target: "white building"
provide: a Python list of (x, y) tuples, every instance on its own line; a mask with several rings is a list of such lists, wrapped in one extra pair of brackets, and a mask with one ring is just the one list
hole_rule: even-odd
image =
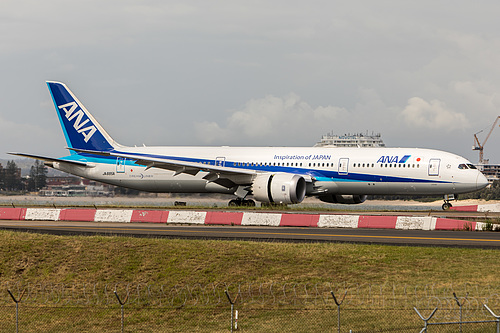
[(331, 134), (323, 135), (321, 140), (314, 145), (314, 147), (385, 147), (385, 145), (381, 138), (381, 133), (374, 134), (373, 132), (370, 136), (367, 132), (366, 134), (360, 133), (353, 134), (335, 135), (332, 132)]
[(490, 183), (491, 183), (496, 180), (500, 180), (500, 165), (498, 164), (477, 164), (476, 166), (486, 177)]

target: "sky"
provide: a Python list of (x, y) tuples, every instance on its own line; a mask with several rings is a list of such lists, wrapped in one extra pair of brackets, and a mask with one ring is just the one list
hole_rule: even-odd
[[(491, 0), (465, 1), (402, 1), (398, 0), (308, 1), (255, 1), (73, 0), (1, 0), (0, 8), (0, 160), (13, 158), (6, 152), (22, 152), (58, 157), (67, 155), (66, 145), (45, 80), (63, 81), (117, 142), (127, 145), (313, 146), (326, 133), (380, 133), (387, 146), (433, 148), (456, 153), (477, 163), (478, 152), (472, 150), (474, 132), (483, 141), (500, 112), (500, 2)], [(485, 145), (485, 156), (492, 163), (500, 163), (500, 128), (496, 128)]]

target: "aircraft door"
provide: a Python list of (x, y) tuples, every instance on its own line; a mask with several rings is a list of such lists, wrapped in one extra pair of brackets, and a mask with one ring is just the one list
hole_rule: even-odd
[(225, 165), (225, 157), (217, 157), (215, 161), (215, 165), (218, 166), (224, 167)]
[(119, 157), (117, 157), (116, 164), (116, 172), (119, 173), (125, 173), (125, 158)]
[(341, 175), (347, 175), (348, 173), (349, 158), (340, 158), (339, 160), (339, 164), (338, 173)]
[(428, 175), (431, 176), (439, 176), (440, 160), (441, 159), (430, 159), (429, 162)]

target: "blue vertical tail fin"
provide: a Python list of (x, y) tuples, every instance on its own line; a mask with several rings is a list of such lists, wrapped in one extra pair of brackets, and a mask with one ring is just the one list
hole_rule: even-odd
[(66, 85), (60, 82), (46, 81), (51, 94), (59, 119), (62, 128), (69, 148), (98, 151), (107, 151), (111, 150), (118, 145), (109, 135), (76, 97)]

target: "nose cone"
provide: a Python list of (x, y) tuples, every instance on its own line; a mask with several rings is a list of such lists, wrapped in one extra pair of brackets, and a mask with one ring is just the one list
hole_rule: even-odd
[(486, 177), (480, 172), (479, 171), (476, 180), (476, 184), (477, 190), (479, 190), (485, 188), (489, 183)]

